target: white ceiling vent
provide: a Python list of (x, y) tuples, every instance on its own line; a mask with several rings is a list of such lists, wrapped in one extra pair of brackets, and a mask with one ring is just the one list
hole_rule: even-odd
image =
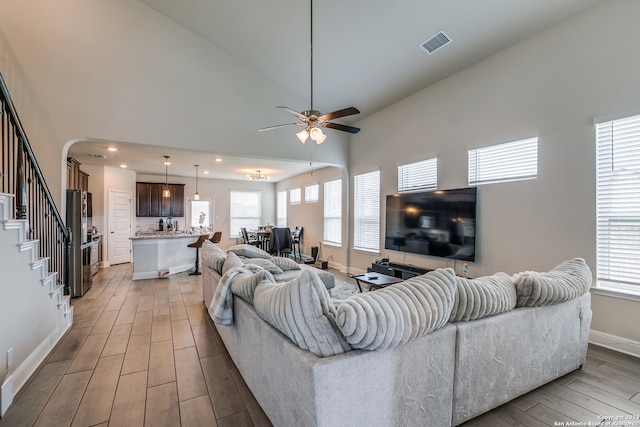
[(429, 54), (431, 54), (437, 50), (452, 41), (444, 32), (441, 31), (436, 34), (420, 45), (421, 48), (425, 50)]

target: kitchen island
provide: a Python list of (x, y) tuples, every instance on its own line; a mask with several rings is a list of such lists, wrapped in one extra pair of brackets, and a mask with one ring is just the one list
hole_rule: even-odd
[(190, 270), (195, 267), (196, 250), (187, 246), (199, 238), (199, 234), (193, 234), (166, 232), (158, 232), (156, 233), (146, 233), (131, 237), (133, 250), (133, 280), (165, 277), (169, 275)]

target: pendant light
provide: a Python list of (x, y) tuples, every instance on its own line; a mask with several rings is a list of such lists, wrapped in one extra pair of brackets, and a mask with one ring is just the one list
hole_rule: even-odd
[(171, 197), (171, 193), (168, 186), (168, 165), (170, 164), (169, 160), (170, 156), (164, 156), (165, 160), (164, 164), (165, 166), (165, 188), (162, 193), (162, 198), (167, 198)]
[(193, 197), (194, 200), (200, 200), (200, 196), (198, 192), (198, 169), (199, 165), (195, 164), (197, 165), (194, 165), (196, 169), (196, 176), (195, 174), (196, 182), (196, 189), (195, 193)]

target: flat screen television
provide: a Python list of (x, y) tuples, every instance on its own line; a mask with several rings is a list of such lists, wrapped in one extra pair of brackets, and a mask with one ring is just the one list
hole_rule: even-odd
[(387, 249), (467, 261), (475, 261), (476, 213), (477, 187), (468, 188), (388, 195), (386, 201), (385, 249)]

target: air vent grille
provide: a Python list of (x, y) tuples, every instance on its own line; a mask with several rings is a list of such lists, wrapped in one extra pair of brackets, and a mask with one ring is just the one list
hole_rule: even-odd
[(431, 54), (437, 50), (452, 41), (444, 32), (440, 31), (432, 37), (420, 45), (421, 48), (425, 50), (429, 54)]

